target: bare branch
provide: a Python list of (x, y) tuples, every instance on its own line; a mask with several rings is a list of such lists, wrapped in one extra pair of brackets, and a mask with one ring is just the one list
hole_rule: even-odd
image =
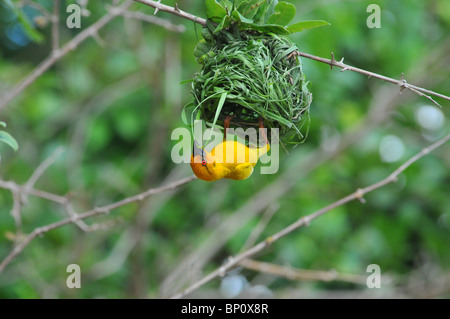
[(259, 237), (262, 233), (271, 219), (278, 210), (280, 206), (278, 202), (272, 204), (267, 208), (258, 224), (256, 226), (252, 231), (242, 248), (241, 251), (244, 251), (253, 246), (257, 241)]
[[(42, 227), (36, 228), (29, 234), (25, 237), (23, 241), (17, 244), (14, 248), (0, 264), (0, 274), (4, 269), (18, 254), (20, 254), (23, 250), (34, 238), (52, 230), (63, 226), (72, 223), (97, 215), (106, 214), (115, 209), (129, 204), (134, 202), (141, 201), (152, 195), (175, 189), (196, 179), (194, 175), (186, 178), (179, 180), (158, 188), (152, 188), (142, 193), (105, 206), (95, 208), (80, 214), (74, 214), (71, 211), (71, 216), (68, 218)], [(67, 207), (68, 203), (68, 198), (32, 189), (23, 188), (14, 183), (10, 182), (0, 181), (0, 188), (5, 188), (14, 191), (19, 191), (26, 192), (27, 194), (46, 198), (38, 195), (46, 194), (47, 199), (57, 202)]]
[(29, 188), (33, 188), (38, 179), (40, 178), (47, 168), (53, 164), (56, 160), (64, 151), (65, 150), (62, 147), (58, 148), (51, 154), (49, 158), (48, 158), (40, 164), (29, 179), (25, 186), (25, 187)]
[(60, 10), (60, 0), (53, 0), (53, 5), (52, 26), (52, 47), (53, 51), (55, 51), (59, 49), (59, 30)]
[(24, 187), (14, 182), (10, 181), (4, 181), (0, 180), (0, 188), (7, 189), (11, 191), (12, 192), (17, 192), (21, 194), (22, 195), (30, 195), (48, 200), (59, 204), (64, 205), (68, 202), (67, 198), (62, 196), (46, 192), (41, 190), (37, 190), (33, 188), (30, 188)]
[(73, 207), (72, 203), (67, 203), (64, 207), (67, 214), (70, 217), (74, 224), (75, 224), (84, 232), (92, 232), (100, 230), (105, 230), (110, 228), (116, 224), (116, 221), (109, 221), (102, 223), (98, 223), (90, 225), (86, 224), (82, 219), (79, 219), (78, 215)]
[[(151, 200), (144, 201), (140, 203), (135, 216), (135, 225), (129, 225), (122, 233), (115, 245), (109, 251), (109, 256), (93, 265), (88, 271), (88, 276), (96, 280), (112, 274), (123, 268), (125, 262), (129, 261), (129, 256), (139, 244), (149, 228), (156, 215), (156, 212), (171, 199), (172, 199), (175, 193), (174, 191), (169, 191), (152, 198)], [(178, 167), (170, 172), (161, 183), (165, 185), (168, 181), (178, 179), (182, 171)]]
[(21, 195), (19, 192), (15, 191), (13, 193), (12, 191), (13, 201), (13, 207), (10, 213), (13, 218), (14, 218), (16, 229), (17, 232), (21, 232), (22, 226), (22, 221), (21, 214), (22, 204)]
[(33, 173), (24, 187), (18, 185), (10, 182), (10, 189), (12, 193), (13, 197), (13, 207), (10, 214), (14, 217), (17, 232), (21, 233), (22, 226), (22, 222), (21, 211), (23, 206), (27, 204), (27, 199), (26, 195), (23, 191), (23, 189), (30, 189), (34, 191), (33, 187), (36, 182), (41, 176), (44, 172), (57, 158), (61, 154), (63, 150), (62, 148), (58, 148), (52, 155), (39, 165)]
[(374, 184), (358, 190), (351, 194), (309, 215), (303, 217), (287, 227), (256, 245), (240, 254), (233, 257), (229, 257), (227, 262), (222, 266), (188, 287), (181, 292), (173, 296), (174, 299), (181, 298), (196, 290), (205, 284), (217, 277), (224, 276), (228, 270), (239, 264), (242, 261), (260, 252), (275, 242), (301, 227), (308, 226), (311, 221), (328, 212), (351, 201), (363, 198), (364, 195), (388, 184), (396, 181), (397, 177), (406, 169), (415, 162), (432, 151), (450, 140), (450, 134), (423, 149), (417, 154), (411, 158), (386, 178)]
[(168, 30), (180, 33), (182, 33), (186, 31), (186, 27), (183, 25), (176, 25), (167, 20), (159, 18), (159, 17), (148, 15), (141, 12), (125, 11), (122, 15), (127, 18), (130, 18), (139, 20), (158, 25), (163, 27)]
[(78, 215), (72, 205), (73, 204), (67, 203), (64, 208), (67, 214), (73, 221), (73, 223), (77, 225), (81, 230), (85, 232), (89, 232), (92, 231), (92, 230), (89, 225), (86, 224), (83, 220), (77, 219), (78, 217)]
[(335, 270), (323, 271), (300, 269), (284, 266), (277, 265), (275, 264), (248, 259), (245, 259), (238, 263), (241, 266), (248, 269), (292, 280), (305, 281), (322, 281), (326, 282), (335, 281), (339, 281), (360, 284), (366, 284), (366, 277), (352, 274), (339, 273)]
[(315, 56), (310, 54), (297, 51), (297, 55), (320, 62), (328, 64), (332, 67), (335, 66), (343, 69), (340, 71), (350, 71), (358, 73), (379, 79), (389, 83), (392, 83), (398, 85), (403, 89), (407, 89), (412, 91), (419, 95), (427, 98), (437, 105), (440, 106), (436, 101), (428, 95), (433, 95), (450, 101), (450, 97), (439, 93), (416, 86), (408, 83), (403, 79), (403, 74), (401, 80), (397, 80), (373, 72), (367, 71), (363, 69), (357, 68), (343, 63), (343, 58), (339, 62), (334, 59), (334, 55), (332, 52), (332, 59), (327, 59)]
[(151, 7), (155, 8), (155, 15), (158, 11), (162, 11), (167, 12), (198, 23), (204, 26), (206, 25), (206, 20), (204, 19), (178, 9), (178, 6), (174, 7), (171, 7), (160, 3), (160, 2), (148, 0), (133, 0), (135, 1)]

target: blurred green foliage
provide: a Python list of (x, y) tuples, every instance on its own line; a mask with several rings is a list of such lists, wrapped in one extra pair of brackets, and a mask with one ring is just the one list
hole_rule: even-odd
[[(181, 108), (192, 100), (188, 85), (179, 85), (200, 69), (193, 54), (201, 29), (189, 21), (161, 12), (157, 16), (186, 26), (187, 31), (179, 35), (156, 25), (118, 17), (99, 32), (99, 39), (89, 38), (61, 60), (1, 111), (0, 119), (8, 124), (8, 131), (18, 142), (21, 148), (16, 152), (0, 142), (0, 179), (25, 183), (39, 164), (61, 146), (66, 150), (37, 182), (36, 188), (71, 197), (78, 213), (110, 203), (191, 174), (189, 164), (173, 164), (170, 158), (172, 129), (183, 126)], [(226, 236), (226, 230), (217, 228), (257, 192), (280, 177), (292, 163), (302, 160), (324, 148), (333, 149), (344, 134), (378, 111), (369, 108), (380, 100), (389, 103), (389, 95), (399, 96), (399, 88), (355, 73), (330, 70), (330, 66), (302, 58), (304, 70), (314, 96), (311, 112), (311, 127), (307, 142), (289, 154), (281, 153), (279, 174), (262, 176), (257, 170), (248, 180), (208, 182), (194, 181), (173, 193), (162, 193), (146, 201), (125, 206), (107, 215), (86, 220), (87, 224), (113, 221), (114, 225), (106, 230), (84, 233), (74, 225), (62, 227), (35, 239), (0, 275), (0, 298), (102, 298), (158, 297), (177, 292), (180, 287), (168, 285), (164, 280), (177, 268), (185, 256), (205, 244)], [(401, 286), (413, 280), (436, 280), (450, 272), (450, 171), (450, 148), (446, 145), (413, 165), (395, 183), (367, 195), (365, 204), (354, 202), (338, 208), (276, 243), (257, 259), (279, 264), (315, 270), (334, 269), (339, 272), (366, 275), (367, 264), (379, 264), (383, 273), (399, 279), (394, 284)], [(289, 36), (301, 51), (328, 58), (331, 52), (351, 65), (396, 78), (403, 72), (409, 82), (449, 95), (448, 79), (450, 13), (448, 0), (406, 1), (322, 1), (291, 1), (297, 8), (296, 21), (321, 19), (331, 23), (331, 27), (309, 30)], [(278, 231), (298, 219), (362, 187), (382, 179), (426, 145), (448, 133), (449, 104), (439, 98), (443, 108), (432, 114), (419, 112), (431, 102), (411, 92), (404, 92), (387, 115), (389, 119), (372, 129), (355, 144), (298, 180), (294, 187), (277, 200), (279, 207), (260, 236), (260, 240)], [(0, 96), (13, 87), (47, 56), (51, 49), (51, 23), (27, 31), (3, 0), (0, 4)], [(67, 215), (59, 205), (30, 196), (22, 211), (23, 233), (62, 219)], [(228, 256), (238, 253), (260, 220), (260, 214), (248, 222), (234, 224), (235, 234), (221, 246), (203, 268), (207, 272), (221, 265)], [(337, 282), (308, 284), (280, 278), (264, 282), (276, 297), (286, 290), (307, 289), (312, 297), (321, 292), (346, 289), (364, 291), (366, 286)], [(10, 191), (0, 190), (0, 260), (11, 251), (16, 230), (11, 213), (13, 202)], [(68, 29), (65, 25), (66, 11), (62, 4), (60, 30), (61, 42), (65, 43), (105, 14), (108, 1), (88, 1), (89, 16), (82, 16), (82, 29)], [(383, 161), (383, 154), (396, 150), (379, 148), (388, 135), (398, 136), (405, 150), (390, 162)], [(73, 263), (80, 265), (82, 272), (82, 289), (68, 289), (66, 266)], [(366, 7), (372, 3), (381, 6), (381, 29), (368, 29)], [(204, 18), (203, 1), (186, 0), (179, 3), (179, 7)], [(27, 6), (22, 9), (28, 20), (32, 22), (43, 15), (35, 7)], [(135, 3), (131, 9), (153, 15), (153, 9)], [(253, 271), (239, 270), (249, 281), (261, 279)], [(48, 11), (52, 11), (52, 0), (34, 0)], [(221, 281), (217, 279), (199, 291), (217, 290)], [(38, 43), (32, 34), (41, 34), (45, 41)], [(187, 270), (182, 279), (198, 275)], [(433, 124), (424, 127), (423, 119)]]

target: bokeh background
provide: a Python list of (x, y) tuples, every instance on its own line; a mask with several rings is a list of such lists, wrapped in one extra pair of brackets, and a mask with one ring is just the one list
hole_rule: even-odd
[[(398, 86), (350, 72), (339, 72), (325, 64), (302, 58), (303, 66), (313, 94), (310, 131), (307, 141), (289, 153), (281, 152), (279, 173), (261, 176), (258, 169), (248, 180), (207, 182), (196, 180), (182, 187), (115, 210), (108, 215), (88, 219), (85, 223), (102, 225), (105, 229), (84, 233), (75, 224), (64, 226), (35, 239), (0, 275), (0, 298), (154, 298), (171, 296), (224, 263), (228, 257), (280, 230), (298, 219), (354, 191), (384, 178), (411, 156), (449, 132), (449, 102), (436, 97), (442, 108), (411, 92), (401, 92)], [(64, 151), (34, 186), (39, 189), (71, 197), (76, 212), (82, 212), (191, 175), (189, 164), (173, 164), (170, 155), (175, 141), (170, 140), (172, 129), (185, 126), (181, 118), (182, 107), (191, 101), (190, 84), (179, 84), (201, 69), (192, 55), (201, 29), (192, 22), (161, 12), (159, 17), (185, 27), (185, 32), (174, 32), (157, 25), (130, 18), (118, 17), (59, 61), (0, 112), (0, 120), (8, 123), (7, 131), (17, 139), (21, 149), (16, 152), (1, 144), (0, 179), (25, 183), (40, 163), (58, 150)], [(402, 174), (397, 182), (367, 195), (365, 205), (357, 201), (340, 207), (277, 242), (254, 259), (294, 269), (331, 271), (355, 276), (357, 282), (308, 280), (273, 275), (240, 267), (202, 287), (189, 297), (272, 297), (276, 298), (357, 297), (450, 297), (450, 146), (445, 145), (419, 161)], [(332, 25), (290, 36), (302, 51), (329, 59), (331, 52), (348, 64), (399, 79), (403, 71), (408, 82), (449, 95), (450, 32), (450, 2), (446, 0), (360, 1), (290, 1), (297, 6), (297, 20), (324, 19)], [(51, 24), (41, 10), (52, 11), (52, 0), (11, 1), (30, 19), (34, 32), (28, 31), (2, 0), (0, 4), (0, 98), (49, 55), (51, 48)], [(67, 214), (60, 205), (30, 196), (22, 211), (23, 233), (65, 218)], [(13, 203), (11, 191), (0, 189), (0, 260), (7, 255), (21, 236), (10, 213)], [(65, 43), (106, 14), (111, 1), (79, 1), (84, 7), (81, 29), (68, 29), (65, 24), (66, 6), (75, 1), (61, 1), (60, 43)], [(381, 289), (368, 289), (365, 283), (368, 264), (379, 264), (383, 277)], [(68, 289), (66, 266), (75, 263), (82, 268), (82, 289)], [(366, 24), (368, 4), (379, 4), (382, 10), (380, 29), (369, 29)], [(178, 0), (180, 9), (205, 17), (203, 1)], [(129, 10), (152, 15), (154, 10), (136, 2)], [(165, 4), (174, 5), (176, 1), (164, 0)]]

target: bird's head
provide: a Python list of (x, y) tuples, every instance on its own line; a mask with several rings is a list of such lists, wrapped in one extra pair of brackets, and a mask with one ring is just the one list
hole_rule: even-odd
[(193, 150), (191, 157), (191, 161), (190, 165), (195, 175), (200, 179), (207, 181), (214, 181), (223, 178), (226, 174), (221, 164), (216, 162), (213, 156), (202, 148), (194, 139)]

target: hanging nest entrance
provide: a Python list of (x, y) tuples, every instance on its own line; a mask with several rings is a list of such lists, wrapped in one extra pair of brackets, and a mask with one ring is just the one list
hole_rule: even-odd
[[(203, 38), (197, 46), (195, 54), (202, 67), (201, 71), (195, 75), (192, 81), (192, 92), (195, 100), (190, 106), (192, 117), (202, 119), (211, 127), (217, 125), (222, 126), (226, 117), (234, 115), (231, 126), (244, 128), (258, 127), (258, 118), (262, 117), (265, 128), (279, 128), (279, 136), (271, 136), (272, 140), (279, 139), (285, 144), (297, 144), (305, 140), (309, 124), (309, 113), (312, 97), (303, 73), (300, 59), (296, 54), (298, 47), (282, 34), (290, 34), (289, 27), (273, 24), (255, 23), (255, 17), (260, 12), (259, 22), (270, 21), (270, 16), (277, 14), (277, 8), (281, 7), (295, 10), (294, 6), (285, 2), (281, 3), (261, 1), (259, 7), (252, 7), (245, 1), (246, 8), (235, 3), (225, 6), (223, 11), (225, 15), (221, 18), (217, 7), (213, 17), (208, 16), (208, 24), (202, 31)], [(307, 23), (321, 25), (327, 22), (307, 21), (299, 23), (304, 27), (291, 28), (296, 31), (304, 29)], [(216, 6), (225, 5), (228, 1), (218, 2), (214, 1)], [(248, 17), (254, 13), (252, 20), (243, 16), (247, 12)], [(205, 1), (209, 4), (211, 13), (211, 1)]]

